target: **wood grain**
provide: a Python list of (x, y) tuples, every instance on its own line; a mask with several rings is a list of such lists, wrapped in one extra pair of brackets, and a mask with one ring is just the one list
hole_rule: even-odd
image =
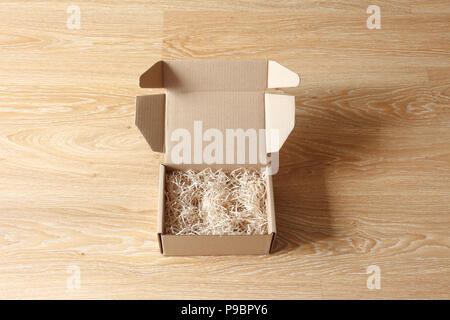
[[(368, 1), (162, 1), (155, 3), (140, 1), (79, 1), (69, 3), (10, 1), (0, 6), (0, 298), (264, 298), (268, 299), (391, 298), (449, 299), (450, 279), (450, 80), (449, 6), (443, 1), (377, 1), (382, 13), (381, 30), (366, 29)], [(158, 91), (138, 89), (138, 75), (157, 59), (249, 58), (274, 59), (301, 74), (302, 86), (284, 91), (296, 95), (296, 127), (282, 150), (280, 173), (274, 177), (277, 218), (279, 234), (274, 255), (250, 257), (161, 257), (156, 240), (157, 175), (162, 156), (151, 152), (134, 124), (135, 95)], [(370, 264), (381, 267), (381, 290), (368, 290), (366, 269)], [(79, 5), (81, 12), (81, 29), (67, 30), (67, 5)], [(81, 287), (72, 291), (66, 286), (71, 266), (80, 267)]]

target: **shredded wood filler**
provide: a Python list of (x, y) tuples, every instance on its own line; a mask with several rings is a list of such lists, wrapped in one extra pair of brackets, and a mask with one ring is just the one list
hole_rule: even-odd
[(165, 233), (177, 235), (242, 235), (267, 234), (266, 189), (266, 173), (256, 169), (240, 168), (227, 173), (220, 169), (215, 171), (208, 168), (198, 172), (192, 170), (184, 171), (175, 170), (166, 174), (165, 211)]

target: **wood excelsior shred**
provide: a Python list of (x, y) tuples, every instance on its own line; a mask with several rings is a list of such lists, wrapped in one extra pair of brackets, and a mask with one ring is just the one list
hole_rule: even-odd
[(165, 233), (176, 235), (244, 235), (267, 234), (267, 225), (268, 221), (266, 209), (266, 173), (252, 168), (239, 168), (229, 172), (225, 172), (221, 169), (214, 171), (208, 168), (199, 172), (192, 170), (185, 171), (175, 170), (166, 174), (165, 207)]

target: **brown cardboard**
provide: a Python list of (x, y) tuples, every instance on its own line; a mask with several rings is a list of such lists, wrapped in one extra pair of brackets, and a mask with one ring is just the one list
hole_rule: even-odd
[[(203, 60), (199, 61), (158, 61), (140, 77), (140, 87), (145, 88), (166, 88), (166, 94), (138, 96), (136, 100), (136, 124), (153, 151), (165, 153), (165, 162), (160, 166), (158, 221), (158, 239), (161, 252), (165, 255), (218, 255), (241, 254), (268, 254), (272, 248), (276, 232), (272, 177), (268, 176), (267, 181), (268, 199), (267, 203), (268, 221), (268, 235), (232, 236), (180, 236), (164, 234), (164, 188), (166, 171), (174, 169), (199, 169), (207, 167), (219, 168), (232, 168), (246, 166), (264, 167), (262, 163), (252, 163), (246, 146), (245, 162), (240, 164), (233, 163), (215, 164), (204, 163), (201, 157), (195, 159), (198, 150), (191, 149), (192, 164), (176, 164), (170, 157), (173, 146), (170, 137), (174, 130), (182, 128), (194, 133), (194, 121), (201, 120), (203, 130), (214, 128), (223, 132), (227, 129), (266, 129), (265, 140), (261, 147), (264, 153), (278, 152), (294, 127), (295, 117), (295, 98), (291, 96), (265, 93), (266, 88), (293, 87), (298, 86), (299, 78), (297, 74), (273, 61), (257, 60), (253, 61), (219, 60)], [(277, 132), (276, 140), (271, 134), (272, 130)], [(238, 152), (234, 151), (234, 161)]]
[[(170, 133), (177, 128), (186, 128), (193, 136), (194, 132), (194, 120), (202, 119), (202, 129), (216, 128), (224, 132), (225, 129), (233, 129), (242, 128), (244, 131), (250, 128), (261, 129), (265, 129), (264, 98), (264, 92), (255, 91), (247, 92), (238, 91), (233, 93), (220, 91), (194, 92), (177, 92), (169, 94), (166, 105), (167, 119), (166, 118), (167, 129), (167, 133), (165, 141), (166, 150), (165, 157), (165, 163), (174, 163), (170, 157), (172, 148), (176, 143), (170, 141)], [(202, 164), (201, 158), (196, 161), (194, 148), (191, 149), (191, 159), (194, 164)], [(237, 143), (234, 151), (235, 164), (237, 153)], [(248, 150), (246, 150), (246, 159), (248, 159)]]
[(235, 235), (223, 236), (187, 236), (165, 235), (161, 236), (165, 255), (169, 255), (173, 256), (178, 255), (239, 255), (266, 254), (269, 253), (273, 237), (273, 234), (268, 234), (264, 235), (240, 236)]
[(164, 152), (165, 115), (165, 94), (141, 96), (136, 97), (136, 113), (135, 122), (137, 127), (138, 127), (153, 151), (158, 152)]

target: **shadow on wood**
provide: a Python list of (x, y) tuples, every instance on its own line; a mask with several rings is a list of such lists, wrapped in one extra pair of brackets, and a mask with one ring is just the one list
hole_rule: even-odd
[[(369, 117), (359, 117), (355, 115), (365, 108), (364, 103), (351, 111), (340, 108), (330, 96), (322, 97), (312, 96), (308, 97), (297, 97), (296, 106), (296, 126), (280, 152), (280, 170), (273, 178), (277, 224), (277, 238), (273, 252), (277, 252), (299, 248), (306, 254), (315, 253), (318, 242), (340, 235), (338, 229), (349, 229), (344, 225), (347, 221), (333, 217), (333, 202), (339, 198), (339, 190), (334, 189), (332, 195), (329, 190), (330, 180), (339, 175), (354, 174), (357, 163), (370, 156), (369, 152), (375, 150), (377, 138), (380, 128), (380, 119)], [(339, 91), (338, 96), (346, 93)]]

